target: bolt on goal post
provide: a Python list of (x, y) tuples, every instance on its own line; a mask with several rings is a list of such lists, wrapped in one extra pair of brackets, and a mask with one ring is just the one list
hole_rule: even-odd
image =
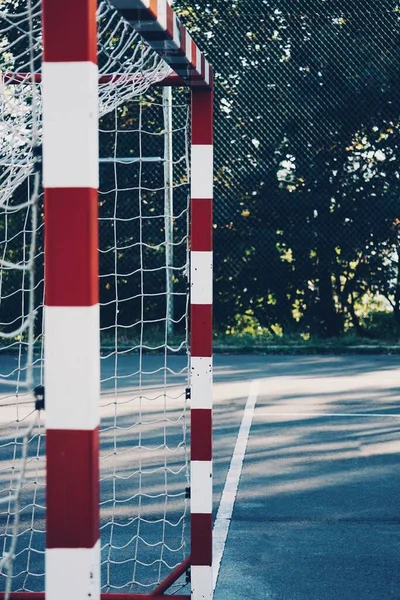
[[(65, 6), (57, 0), (41, 0), (43, 40), (43, 61), (40, 68), (31, 50), (25, 72), (2, 72), (3, 84), (41, 85), (41, 122), (37, 136), (41, 136), (45, 226), (45, 358), (44, 373), (46, 432), (46, 505), (45, 593), (24, 591), (0, 594), (11, 599), (81, 600), (88, 599), (133, 600), (147, 597), (162, 598), (172, 584), (190, 568), (191, 595), (174, 595), (173, 598), (212, 599), (212, 583), (212, 206), (213, 164), (212, 69), (166, 0), (103, 0), (98, 8), (97, 0), (70, 0)], [(147, 593), (103, 593), (100, 579), (99, 460), (100, 339), (98, 205), (99, 171), (99, 115), (107, 102), (117, 105), (116, 96), (133, 95), (130, 90), (136, 86), (139, 94), (160, 83), (164, 85), (186, 86), (191, 92), (190, 305), (190, 442), (190, 555), (162, 581)], [(121, 32), (130, 27), (140, 35), (140, 66), (133, 74), (124, 56), (138, 49), (126, 42), (122, 48), (116, 32), (117, 22)], [(109, 41), (115, 35), (113, 50), (105, 59), (103, 49), (98, 47), (98, 23), (108, 11), (114, 11), (101, 35)], [(18, 184), (21, 168), (17, 161), (13, 172), (8, 175), (8, 189)], [(39, 4), (27, 1), (29, 19), (36, 10)], [(37, 44), (32, 27), (30, 44)], [(99, 74), (98, 57), (105, 67)]]

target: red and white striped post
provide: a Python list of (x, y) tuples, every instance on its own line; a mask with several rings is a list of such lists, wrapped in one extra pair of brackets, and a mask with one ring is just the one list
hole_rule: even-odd
[(212, 211), (213, 185), (213, 94), (211, 90), (193, 87), (192, 93), (191, 202), (191, 351), (191, 583), (193, 600), (211, 600), (213, 593), (212, 566), (212, 373)]
[(64, 11), (58, 0), (43, 0), (44, 61), (42, 68), (43, 100), (43, 179), (45, 191), (45, 352), (47, 488), (46, 595), (46, 600), (100, 600), (99, 487), (99, 451), (98, 442), (100, 375), (98, 284), (98, 231), (97, 208), (98, 184), (98, 73), (97, 63), (96, 0), (70, 0)]

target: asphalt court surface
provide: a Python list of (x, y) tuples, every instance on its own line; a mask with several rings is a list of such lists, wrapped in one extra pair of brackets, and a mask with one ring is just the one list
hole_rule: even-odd
[[(214, 505), (216, 513), (220, 502), (251, 384), (258, 380), (258, 393), (235, 503), (222, 558), (215, 593), (215, 600), (338, 600), (400, 600), (400, 460), (400, 369), (398, 356), (236, 356), (220, 355), (215, 357), (214, 463)], [(138, 386), (138, 357), (126, 355), (117, 361), (122, 390), (128, 397)], [(142, 382), (150, 398), (162, 381), (163, 357), (150, 356), (145, 358)], [(103, 361), (103, 406), (110, 394), (115, 366), (112, 357)], [(178, 398), (184, 383), (181, 375), (170, 375), (168, 382)], [(185, 357), (172, 357), (170, 365), (175, 372), (185, 368)], [(128, 453), (121, 453), (120, 469), (125, 469), (131, 440), (128, 434), (123, 438)], [(15, 357), (0, 357), (1, 372), (9, 372)], [(112, 441), (110, 433), (104, 439), (103, 452), (107, 453)], [(129, 487), (121, 486), (121, 497), (129, 499)], [(123, 545), (124, 539), (115, 532), (114, 545)], [(157, 448), (157, 434), (150, 430), (153, 447)], [(128, 565), (117, 569), (123, 581)], [(158, 481), (150, 479), (151, 488), (157, 492)], [(171, 440), (179, 435), (172, 425)], [(104, 416), (112, 423), (111, 413)], [(0, 423), (7, 421), (0, 414)]]
[[(394, 356), (347, 357), (241, 357), (240, 367), (259, 381), (259, 391), (237, 495), (216, 589), (215, 600), (233, 600), (240, 598), (271, 600), (392, 600), (400, 598), (400, 576), (398, 567), (400, 555), (400, 463), (399, 357)], [(217, 407), (216, 426), (216, 462), (218, 466), (218, 441), (223, 439), (223, 416), (219, 415), (223, 402)]]

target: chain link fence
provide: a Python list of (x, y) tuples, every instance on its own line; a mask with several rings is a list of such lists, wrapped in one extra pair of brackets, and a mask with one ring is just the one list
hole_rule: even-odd
[(322, 0), (239, 0), (235, 2), (199, 0), (194, 6), (184, 1), (177, 2), (182, 17), (201, 46), (206, 48), (216, 71), (215, 324), (218, 333), (255, 335), (267, 340), (332, 338), (336, 336), (396, 340), (400, 331), (399, 231), (400, 87), (400, 7), (396, 1)]
[[(152, 93), (125, 104), (103, 118), (100, 123), (100, 178), (99, 201), (100, 261), (100, 315), (103, 345), (114, 338), (116, 323), (120, 342), (133, 346), (139, 341), (160, 350), (160, 344), (167, 334), (172, 339), (181, 339), (186, 330), (188, 275), (188, 232), (189, 194), (190, 96), (186, 91), (174, 90), (171, 96), (171, 124), (166, 121), (167, 102), (161, 89), (154, 89)], [(171, 156), (166, 156), (166, 141), (172, 144)]]
[[(216, 72), (215, 269), (215, 331), (219, 335), (257, 337), (264, 341), (301, 340), (342, 337), (396, 341), (400, 334), (400, 204), (399, 200), (400, 124), (400, 7), (395, 0), (382, 0), (379, 5), (369, 0), (290, 0), (213, 0), (176, 0), (174, 5), (201, 47), (205, 48)], [(124, 159), (139, 154), (139, 142), (135, 133), (126, 133), (137, 118), (128, 106), (119, 113), (117, 127), (111, 117), (102, 124), (100, 174), (107, 193), (100, 198), (103, 214), (117, 217), (121, 232), (130, 203), (138, 166), (123, 160), (116, 168), (113, 162), (115, 134), (119, 128), (117, 154)], [(157, 174), (153, 163), (142, 167), (142, 188), (155, 188), (147, 200), (150, 212), (145, 223), (150, 239), (157, 243), (164, 229), (163, 208), (152, 218), (154, 205), (163, 206), (163, 166), (159, 161)], [(104, 252), (101, 261), (101, 296), (104, 328), (114, 319), (112, 289), (109, 279), (111, 254)], [(187, 200), (187, 182), (178, 164), (185, 151), (185, 138), (174, 133), (177, 174), (175, 197), (175, 215), (180, 215)], [(142, 152), (145, 156), (163, 157), (163, 135), (148, 137)], [(24, 299), (12, 295), (2, 301), (8, 323), (18, 318), (14, 313)], [(185, 276), (184, 270), (174, 273), (175, 301), (179, 313)], [(154, 282), (149, 282), (149, 294), (158, 292), (166, 274), (151, 262)], [(135, 269), (127, 249), (118, 254), (118, 269), (122, 274)], [(101, 237), (109, 246), (114, 234), (110, 222), (102, 222)], [(176, 219), (174, 232), (176, 245), (186, 234)], [(136, 296), (121, 277), (122, 298)], [(114, 215), (116, 187), (120, 187), (119, 214)], [(185, 112), (175, 119), (174, 128), (182, 131)], [(154, 310), (156, 315), (166, 310), (155, 297)], [(2, 280), (3, 284), (12, 275), (4, 272)], [(23, 286), (17, 282), (18, 293), (23, 295)], [(23, 248), (22, 240), (16, 240), (14, 245)]]

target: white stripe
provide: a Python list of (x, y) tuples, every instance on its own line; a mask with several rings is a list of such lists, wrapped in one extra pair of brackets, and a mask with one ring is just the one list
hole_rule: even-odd
[(179, 26), (179, 21), (175, 13), (174, 12), (173, 27), (173, 40), (176, 44), (179, 49), (181, 46), (181, 36)]
[(210, 82), (210, 66), (207, 60), (205, 60), (205, 76), (204, 78), (206, 83), (209, 84)]
[(89, 600), (100, 600), (100, 542), (97, 542), (93, 548), (89, 549), (82, 548), (74, 549), (69, 548), (65, 549), (46, 549), (45, 555), (46, 565), (46, 600)]
[(192, 514), (212, 514), (212, 500), (213, 496), (212, 479), (212, 461), (195, 461), (191, 460), (191, 489), (190, 487), (191, 496), (190, 505)]
[(191, 304), (212, 304), (213, 300), (213, 251), (192, 251), (190, 255), (191, 281)]
[(186, 56), (189, 63), (191, 63), (192, 57), (192, 39), (187, 30), (186, 32), (186, 43), (185, 41), (186, 47)]
[(158, 0), (157, 11), (157, 21), (164, 31), (168, 30), (167, 29), (167, 1), (165, 0)]
[(191, 565), (191, 600), (212, 600), (213, 595), (212, 578), (212, 567), (208, 566), (201, 566)]
[(99, 179), (98, 172), (98, 70), (96, 64), (85, 62), (60, 62), (54, 63), (44, 62), (42, 67), (43, 95), (43, 181), (44, 187), (58, 188), (63, 187), (86, 187), (97, 188)]
[(191, 196), (192, 198), (201, 199), (211, 199), (213, 196), (213, 145), (192, 145), (192, 155)]
[(45, 306), (45, 353), (46, 425), (48, 429), (65, 429), (92, 430), (99, 422), (100, 374), (99, 306), (95, 305), (88, 307), (61, 307)]
[(400, 413), (390, 413), (331, 413), (295, 412), (276, 412), (273, 411), (269, 412), (259, 412), (255, 415), (258, 417), (260, 416), (267, 417), (276, 417), (283, 418), (284, 421), (286, 417), (291, 417), (300, 418), (304, 417), (309, 418), (322, 418), (339, 417), (343, 418), (352, 417), (358, 418), (359, 417), (368, 417), (375, 418), (379, 417), (384, 418), (400, 418)]
[(191, 357), (191, 408), (196, 409), (211, 409), (213, 404), (213, 390), (212, 386), (213, 368), (212, 357)]
[(258, 393), (259, 381), (253, 381), (251, 385), (235, 447), (231, 461), (219, 507), (213, 530), (213, 589), (215, 589), (225, 546), (236, 497), (248, 440), (253, 418)]
[(196, 46), (196, 69), (199, 74), (203, 74), (201, 72), (201, 61), (202, 55), (200, 50), (199, 47)]

